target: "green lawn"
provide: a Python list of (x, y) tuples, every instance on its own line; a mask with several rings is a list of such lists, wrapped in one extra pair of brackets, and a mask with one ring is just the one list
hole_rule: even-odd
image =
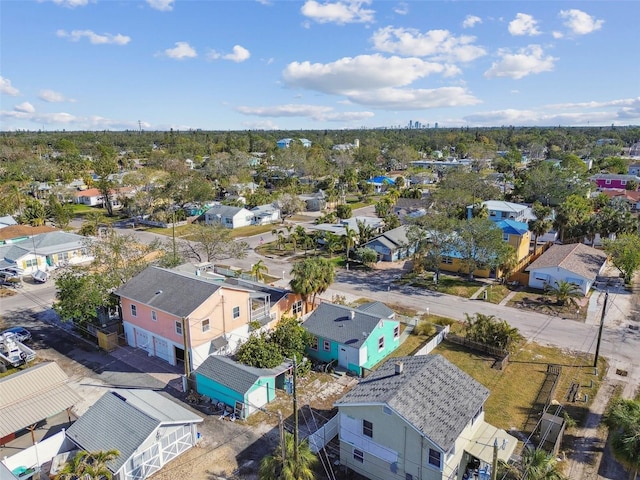
[(434, 274), (431, 272), (417, 275), (410, 274), (404, 277), (398, 282), (411, 285), (417, 287), (452, 295), (469, 298), (485, 284), (475, 281), (470, 281), (464, 277), (448, 275), (441, 273), (439, 279), (438, 284), (435, 284), (433, 280)]

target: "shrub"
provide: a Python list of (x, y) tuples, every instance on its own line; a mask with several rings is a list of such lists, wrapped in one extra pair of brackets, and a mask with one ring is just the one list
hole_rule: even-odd
[(413, 334), (418, 335), (427, 336), (425, 337), (430, 337), (436, 333), (436, 327), (430, 322), (424, 320), (419, 322), (413, 331)]

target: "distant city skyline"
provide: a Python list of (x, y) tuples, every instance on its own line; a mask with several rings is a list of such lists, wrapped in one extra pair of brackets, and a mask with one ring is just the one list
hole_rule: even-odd
[(633, 20), (640, 14), (639, 1), (391, 1), (353, 0), (328, 1), (240, 0), (207, 1), (155, 0), (30, 0), (0, 2), (0, 130), (268, 130), (491, 127), (498, 126), (623, 126), (640, 124), (640, 34)]

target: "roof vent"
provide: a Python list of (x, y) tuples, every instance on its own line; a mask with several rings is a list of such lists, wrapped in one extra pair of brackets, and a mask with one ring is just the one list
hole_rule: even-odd
[(352, 320), (355, 319), (355, 314), (356, 314), (355, 310), (352, 310), (351, 313), (351, 318)]
[(399, 362), (395, 363), (395, 375), (400, 375), (403, 373), (403, 369), (404, 365), (403, 362)]
[(156, 293), (156, 295), (162, 294), (164, 292), (162, 290), (158, 290)]

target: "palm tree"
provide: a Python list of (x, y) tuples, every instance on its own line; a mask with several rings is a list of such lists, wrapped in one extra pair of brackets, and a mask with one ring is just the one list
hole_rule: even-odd
[(355, 247), (357, 239), (357, 234), (354, 229), (345, 224), (345, 233), (343, 237), (344, 244), (346, 253), (346, 260), (349, 261), (351, 249)]
[(332, 233), (327, 233), (325, 236), (325, 249), (329, 252), (330, 258), (333, 258), (334, 253), (336, 253), (341, 247), (341, 238), (336, 235)]
[(107, 468), (107, 463), (119, 457), (120, 452), (114, 449), (112, 450), (92, 452), (85, 451), (81, 451), (72, 459), (64, 465), (60, 472), (56, 477), (56, 480), (110, 480), (114, 474)]
[(640, 470), (640, 401), (636, 400), (618, 399), (609, 408), (605, 414), (604, 421), (609, 428), (612, 434), (611, 445), (615, 458), (629, 470), (629, 480), (635, 480)]
[(526, 448), (523, 452), (521, 461), (516, 464), (508, 464), (500, 461), (498, 472), (498, 478), (510, 480), (566, 480), (566, 478), (562, 473), (554, 455), (548, 453), (542, 450), (537, 450)]
[(545, 290), (555, 296), (557, 305), (563, 306), (567, 301), (570, 305), (577, 306), (576, 298), (581, 298), (583, 295), (579, 287), (574, 283), (564, 280), (554, 281), (555, 286), (547, 285)]
[(283, 231), (279, 230), (277, 233), (277, 242), (276, 240), (277, 247), (279, 250), (283, 249), (285, 243), (285, 239)]
[(551, 213), (551, 208), (543, 205), (539, 202), (536, 201), (532, 206), (532, 212), (537, 219), (528, 221), (529, 230), (534, 234), (534, 254), (536, 253), (537, 247), (537, 239), (549, 231), (553, 225), (551, 220), (547, 218)]
[(373, 227), (365, 222), (361, 220), (356, 220), (356, 223), (358, 231), (358, 244), (363, 245), (370, 241), (374, 235)]
[(297, 454), (297, 461), (295, 460), (296, 454), (294, 447), (294, 439), (292, 434), (288, 432), (284, 432), (284, 450), (281, 444), (275, 449), (273, 454), (265, 457), (261, 461), (259, 469), (259, 480), (312, 480), (316, 478), (314, 470), (318, 462), (317, 458), (310, 449), (308, 442), (304, 441), (298, 445)]
[(292, 279), (290, 282), (291, 287), (294, 292), (300, 294), (306, 303), (311, 295), (312, 297), (311, 303), (315, 305), (315, 300), (317, 295), (325, 292), (333, 282), (335, 277), (335, 271), (331, 262), (325, 258), (319, 257), (311, 257), (295, 263), (291, 271)]
[(263, 281), (265, 273), (268, 273), (268, 267), (265, 265), (263, 260), (259, 260), (258, 262), (252, 265), (251, 269), (251, 273), (252, 277), (254, 277), (256, 281)]

